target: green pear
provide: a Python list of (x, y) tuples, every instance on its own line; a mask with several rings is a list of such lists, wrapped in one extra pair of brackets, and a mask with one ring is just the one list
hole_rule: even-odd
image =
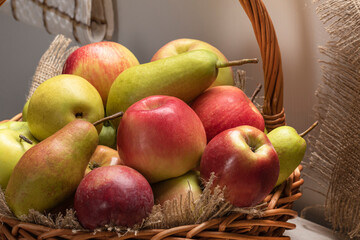
[[(218, 74), (218, 68), (249, 63), (248, 61), (220, 62), (215, 53), (202, 49), (182, 53), (177, 55), (151, 62), (135, 66), (127, 69), (120, 74), (113, 83), (109, 92), (106, 109), (108, 116), (121, 111), (125, 112), (128, 107), (134, 103), (146, 97), (153, 95), (168, 95), (176, 97), (186, 102), (190, 102), (208, 88), (215, 80)], [(118, 118), (112, 121), (116, 130), (120, 121)]]
[(116, 141), (116, 131), (109, 121), (105, 121), (103, 124), (103, 126), (99, 135), (99, 145), (104, 145), (113, 149), (115, 149), (117, 148)]
[(275, 186), (277, 186), (284, 182), (299, 165), (304, 157), (306, 149), (306, 142), (297, 132), (293, 127), (287, 126), (281, 126), (273, 130), (267, 135), (270, 141), (277, 152), (280, 164), (280, 169), (279, 176), (277, 182)]
[[(10, 177), (16, 165), (25, 152), (29, 149), (37, 144), (36, 140), (31, 134), (27, 127), (27, 124), (24, 122), (16, 122), (11, 121), (4, 123), (0, 124), (0, 167), (0, 188), (5, 189), (8, 183)], [(21, 135), (25, 137), (31, 141), (24, 140), (24, 139), (19, 136)]]
[(22, 112), (22, 121), (26, 122), (27, 120), (27, 116), (29, 101), (31, 100), (27, 100), (25, 104), (24, 105)]
[(7, 203), (15, 216), (21, 219), (21, 216), (28, 213), (31, 208), (41, 212), (50, 210), (71, 196), (75, 192), (78, 185), (83, 177), (89, 161), (98, 144), (98, 134), (96, 129), (89, 121), (79, 119), (71, 122), (54, 134), (28, 150), (24, 154), (15, 167), (8, 183), (5, 193)]
[[(49, 79), (39, 85), (30, 99), (27, 116), (27, 120), (30, 130), (34, 137), (41, 141), (53, 134), (70, 122), (76, 119), (83, 119), (92, 123), (104, 117), (104, 106), (100, 95), (96, 89), (88, 81), (81, 77), (67, 74), (62, 74)], [(100, 134), (102, 123), (96, 127)]]
[(200, 185), (199, 176), (199, 172), (191, 171), (179, 177), (169, 179), (156, 183), (152, 185), (152, 189), (154, 194), (155, 204), (163, 204), (165, 201), (177, 198), (180, 203), (180, 196), (184, 200), (190, 190), (192, 192), (194, 200), (199, 199), (202, 192)]

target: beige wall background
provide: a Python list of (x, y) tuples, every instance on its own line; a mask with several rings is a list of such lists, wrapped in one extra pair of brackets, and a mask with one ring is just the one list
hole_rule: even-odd
[[(126, 1), (116, 1), (117, 17), (117, 25), (113, 40), (122, 44), (130, 49), (137, 57), (141, 63), (148, 62), (156, 51), (163, 45), (172, 40), (183, 37), (200, 39), (217, 47), (231, 60), (242, 58), (261, 57), (250, 22), (237, 0), (199, 0), (195, 1), (187, 0), (180, 1), (172, 0), (138, 0)], [(311, 0), (264, 0), (271, 17), (275, 26), (282, 55), (284, 75), (284, 103), (288, 125), (295, 127), (300, 133), (315, 121), (312, 108), (316, 102), (315, 93), (317, 87), (321, 80), (318, 45), (323, 45), (328, 41), (328, 37), (321, 22), (316, 14), (316, 4)], [(53, 39), (55, 35), (50, 35), (43, 29), (33, 27), (17, 22), (12, 17), (0, 13), (0, 119), (7, 119), (21, 112), (31, 80), (37, 64), (41, 56)], [(306, 211), (305, 217), (316, 222), (326, 225), (320, 205), (324, 203), (324, 197), (311, 190), (316, 183), (305, 177), (304, 195), (293, 207), (300, 212), (310, 206), (316, 206)], [(258, 65), (250, 65), (242, 67), (247, 73), (246, 94), (251, 95), (257, 84), (263, 82), (261, 61)]]

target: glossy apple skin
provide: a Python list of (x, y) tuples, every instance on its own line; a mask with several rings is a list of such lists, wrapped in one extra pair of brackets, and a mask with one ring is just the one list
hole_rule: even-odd
[(99, 167), (117, 165), (123, 165), (123, 161), (121, 160), (117, 151), (109, 147), (102, 145), (98, 145), (95, 150), (89, 161), (89, 166), (86, 168), (85, 175), (92, 171), (92, 170), (97, 168)]
[[(16, 165), (25, 152), (29, 149), (37, 144), (37, 140), (33, 137), (27, 127), (27, 122), (22, 122), (8, 121), (8, 122), (0, 124), (0, 184), (0, 188), (5, 189), (8, 183), (10, 177)], [(19, 138), (19, 135), (22, 134), (33, 142), (32, 144), (26, 142)]]
[(196, 114), (186, 103), (179, 99), (171, 96), (155, 95), (143, 99), (135, 103), (127, 109), (120, 123), (118, 130), (117, 141), (119, 154), (125, 165), (129, 166), (137, 170), (146, 177), (150, 183), (155, 183), (170, 178), (177, 177), (184, 174), (198, 165), (202, 154), (206, 145), (206, 136), (204, 128), (199, 118)]
[(191, 106), (201, 120), (205, 128), (208, 142), (218, 134), (227, 129), (243, 125), (249, 125), (257, 128), (263, 132), (265, 127), (264, 119), (260, 112), (242, 90), (234, 86), (218, 86), (206, 90), (205, 92), (195, 99)]
[(75, 194), (74, 204), (74, 208), (81, 225), (85, 228), (92, 230), (99, 227), (102, 227), (108, 224), (119, 226), (131, 227), (135, 224), (140, 223), (151, 211), (154, 204), (153, 194), (150, 185), (140, 173), (133, 169), (126, 166), (117, 165), (113, 166), (107, 166), (95, 169), (83, 178)]
[[(219, 60), (225, 62), (229, 61), (227, 59), (221, 51), (215, 47), (203, 41), (195, 39), (184, 38), (180, 38), (167, 43), (158, 50), (152, 57), (151, 61), (155, 61), (161, 59), (177, 55), (181, 53), (198, 49), (203, 49), (208, 50), (216, 54)], [(228, 68), (223, 68), (219, 69), (218, 75), (211, 87), (215, 86), (224, 85), (234, 85), (233, 71), (231, 67), (226, 67)]]
[(155, 203), (158, 204), (162, 204), (168, 200), (172, 200), (176, 198), (180, 202), (181, 197), (183, 202), (191, 189), (194, 201), (199, 199), (202, 192), (200, 185), (199, 173), (195, 171), (189, 171), (189, 172), (181, 176), (174, 178), (169, 179), (153, 184), (152, 187), (154, 195)]
[(229, 202), (238, 207), (248, 207), (253, 206), (261, 202), (273, 189), (278, 178), (279, 172), (279, 162), (277, 154), (266, 135), (261, 131), (256, 128), (249, 126), (241, 126), (235, 128), (229, 129), (219, 134), (208, 143), (201, 160), (200, 169), (201, 176), (205, 181), (209, 180), (212, 172), (214, 172), (216, 177), (213, 187), (217, 185), (224, 187), (226, 186), (225, 197)]
[(93, 43), (82, 46), (69, 55), (63, 67), (63, 74), (72, 74), (80, 76), (89, 81), (99, 92), (103, 101), (105, 107), (109, 90), (113, 82), (121, 72), (128, 68), (139, 64), (138, 60), (131, 51), (124, 46), (118, 43), (109, 41), (105, 41), (101, 42)]
[(4, 129), (8, 129), (17, 131), (21, 132), (19, 134), (22, 132), (26, 134), (30, 134), (27, 122), (19, 121), (8, 121), (4, 122), (1, 122), (0, 125), (0, 130)]

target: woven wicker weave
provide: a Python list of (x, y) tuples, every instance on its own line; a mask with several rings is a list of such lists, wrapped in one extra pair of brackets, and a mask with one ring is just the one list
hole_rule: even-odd
[[(75, 240), (90, 239), (171, 239), (175, 240), (179, 239), (253, 239), (262, 240), (291, 239), (282, 235), (286, 229), (295, 229), (295, 225), (286, 221), (298, 215), (296, 211), (291, 210), (294, 201), (300, 198), (302, 195), (298, 188), (304, 183), (300, 173), (303, 167), (299, 166), (286, 181), (265, 198), (263, 202), (267, 205), (267, 209), (261, 217), (255, 217), (242, 213), (235, 213), (226, 217), (213, 219), (209, 221), (199, 224), (180, 226), (169, 229), (159, 229), (141, 230), (136, 233), (130, 233), (120, 237), (114, 232), (99, 232), (95, 234), (91, 232), (77, 232), (67, 229), (53, 229), (39, 225), (21, 222), (17, 220), (4, 217), (0, 217), (0, 222), (4, 222), (0, 227), (0, 239), (71, 239)], [(283, 77), (280, 52), (274, 28), (265, 6), (261, 0), (239, 0), (240, 3), (251, 21), (257, 41), (261, 51), (261, 56), (263, 61), (264, 81), (264, 89), (265, 93), (263, 111), (267, 129), (271, 130), (277, 127), (285, 124), (285, 116), (283, 106)], [(15, 121), (22, 119), (20, 114), (11, 119)]]

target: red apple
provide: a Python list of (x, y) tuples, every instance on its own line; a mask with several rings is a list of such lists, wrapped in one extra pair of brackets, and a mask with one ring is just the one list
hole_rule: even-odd
[(176, 198), (180, 203), (180, 197), (184, 201), (190, 190), (192, 193), (193, 199), (195, 200), (199, 199), (202, 192), (200, 185), (199, 175), (198, 172), (191, 171), (179, 177), (169, 179), (153, 184), (152, 187), (156, 204), (162, 204), (166, 201), (171, 200)]
[[(226, 62), (228, 61), (222, 52), (215, 47), (203, 41), (195, 39), (181, 38), (182, 39), (177, 39), (170, 42), (166, 44), (157, 51), (152, 58), (151, 61), (155, 61), (161, 59), (173, 56), (189, 51), (199, 49), (203, 49), (208, 50), (216, 54), (220, 61)], [(210, 86), (227, 85), (234, 85), (233, 71), (231, 67), (226, 67), (228, 68), (223, 68), (219, 69), (218, 75), (214, 83)]]
[(131, 227), (146, 218), (151, 211), (154, 204), (153, 194), (150, 185), (140, 173), (133, 169), (126, 166), (118, 165), (113, 166), (106, 166), (95, 169), (85, 176), (79, 185), (75, 194), (74, 207), (79, 221), (83, 227), (91, 230), (108, 225), (114, 225), (118, 226)]
[(242, 90), (234, 86), (219, 86), (208, 89), (198, 97), (194, 101), (191, 106), (201, 120), (205, 128), (208, 142), (219, 133), (227, 129), (243, 125), (249, 125), (257, 128), (262, 131), (264, 131), (265, 124), (264, 119), (260, 112)]
[(222, 188), (226, 186), (225, 191), (225, 197), (229, 202), (238, 207), (248, 207), (253, 206), (261, 202), (273, 189), (278, 178), (280, 165), (277, 154), (265, 133), (253, 127), (245, 125), (226, 130), (216, 136), (208, 143), (201, 160), (200, 169), (201, 177), (206, 180), (210, 179), (211, 173), (214, 173), (216, 177), (212, 187), (218, 185)]
[(179, 176), (184, 174), (198, 165), (202, 154), (206, 145), (206, 136), (204, 128), (199, 118), (193, 110), (184, 102), (176, 97), (158, 95), (145, 98), (135, 103), (128, 108), (121, 120), (118, 130), (117, 141), (119, 154), (125, 165), (129, 166), (137, 170), (146, 177), (149, 182), (152, 183)]
[(113, 82), (121, 72), (128, 68), (139, 64), (138, 60), (131, 51), (124, 46), (118, 43), (109, 41), (105, 41), (101, 42), (93, 43), (82, 46), (69, 55), (63, 67), (63, 74), (71, 74), (81, 76), (87, 80), (97, 89), (100, 94), (105, 107), (106, 104), (108, 93)]
[(90, 159), (88, 167), (86, 169), (85, 174), (87, 174), (93, 170), (99, 167), (117, 165), (123, 165), (123, 163), (118, 154), (117, 150), (115, 150), (109, 147), (102, 145), (98, 145)]

